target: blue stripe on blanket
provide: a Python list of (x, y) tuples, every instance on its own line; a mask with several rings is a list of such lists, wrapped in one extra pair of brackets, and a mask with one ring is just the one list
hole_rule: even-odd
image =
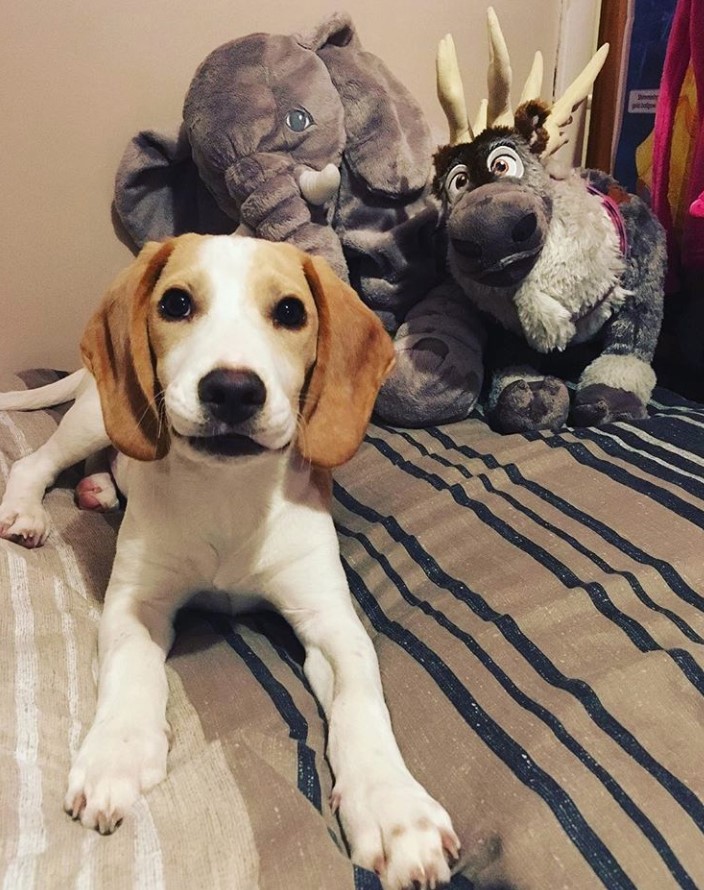
[(659, 414), (663, 406), (666, 408), (674, 407), (694, 413), (698, 411), (704, 413), (704, 407), (701, 403), (690, 400), (679, 394), (665, 388), (660, 387), (656, 387), (653, 392), (648, 409)]
[(599, 612), (623, 631), (635, 646), (642, 652), (661, 651), (667, 654), (699, 692), (704, 692), (704, 672), (688, 652), (677, 648), (663, 648), (640, 623), (620, 610), (609, 597), (602, 584), (592, 581), (583, 581), (567, 566), (542, 547), (529, 539), (498, 517), (482, 502), (469, 497), (461, 485), (450, 485), (436, 474), (429, 473), (406, 459), (385, 441), (370, 435), (366, 438), (396, 466), (414, 477), (425, 481), (438, 491), (447, 491), (458, 505), (468, 508), (483, 522), (515, 546), (527, 554), (555, 576), (567, 589), (583, 589)]
[(435, 585), (445, 590), (464, 603), (482, 620), (493, 623), (509, 643), (535, 670), (549, 684), (567, 692), (578, 700), (595, 724), (608, 735), (643, 768), (649, 772), (671, 795), (700, 828), (704, 829), (704, 805), (686, 785), (653, 757), (640, 743), (603, 705), (587, 682), (567, 677), (552, 662), (522, 631), (511, 615), (498, 613), (476, 592), (470, 589), (466, 583), (449, 575), (421, 545), (416, 538), (406, 532), (393, 517), (384, 516), (373, 508), (360, 503), (336, 483), (334, 487), (335, 497), (347, 509), (368, 521), (382, 525), (393, 539), (400, 544)]
[(317, 809), (321, 811), (321, 793), (320, 782), (315, 763), (315, 753), (306, 743), (308, 735), (308, 724), (304, 716), (297, 708), (290, 693), (274, 676), (264, 663), (248, 645), (226, 617), (208, 614), (207, 619), (213, 628), (241, 658), (269, 697), (289, 729), (289, 736), (298, 742), (298, 788)]
[[(594, 442), (612, 457), (618, 457), (658, 478), (668, 482), (693, 494), (700, 499), (704, 497), (704, 480), (699, 478), (702, 468), (693, 462), (680, 458), (675, 452), (669, 452), (637, 435), (627, 426), (615, 428), (608, 427), (604, 430), (596, 429), (576, 429), (571, 432), (578, 440)], [(670, 424), (675, 425), (674, 419)]]
[[(628, 488), (653, 500), (699, 528), (704, 527), (704, 510), (689, 503), (677, 495), (656, 485), (651, 481), (645, 479), (610, 461), (595, 456), (580, 441), (570, 442), (561, 434), (554, 434), (546, 437), (538, 433), (526, 437), (531, 440), (542, 439), (550, 448), (566, 450), (579, 463), (604, 474)], [(682, 478), (680, 474), (673, 480), (673, 474), (663, 467), (627, 452), (616, 443), (602, 440), (597, 443), (610, 457), (615, 457), (665, 481), (681, 484)], [(584, 434), (581, 438), (590, 439)]]
[(358, 866), (354, 864), (354, 882), (355, 890), (383, 890), (381, 882), (378, 876), (374, 873)]
[[(683, 619), (671, 610), (654, 602), (648, 595), (632, 572), (616, 570), (597, 554), (583, 545), (576, 538), (554, 524), (549, 522), (508, 493), (494, 486), (488, 476), (482, 473), (473, 474), (463, 465), (431, 452), (407, 433), (397, 429), (396, 433), (420, 452), (422, 456), (437, 462), (445, 467), (454, 469), (467, 479), (478, 478), (488, 492), (506, 501), (515, 509), (555, 536), (568, 543), (578, 552), (585, 556), (604, 573), (624, 578), (639, 600), (650, 609), (667, 617), (689, 640), (704, 644), (704, 638), (699, 634)], [(535, 483), (528, 483), (514, 465), (501, 466), (511, 481), (525, 488), (559, 509), (564, 505), (563, 513), (579, 520), (587, 516)], [(447, 448), (452, 448), (469, 457), (480, 457), (478, 453), (466, 447), (457, 445), (446, 435), (438, 430), (425, 430)], [(683, 590), (682, 598), (704, 610), (704, 599), (680, 579)], [(603, 539), (619, 537), (591, 518), (591, 522), (585, 521), (585, 526), (601, 525)], [(640, 551), (643, 563), (652, 564), (658, 562)], [(669, 574), (678, 574), (664, 563), (662, 567)], [(628, 548), (628, 542), (621, 538), (624, 546)]]
[(524, 748), (516, 742), (491, 718), (438, 655), (409, 630), (386, 616), (360, 575), (343, 559), (351, 590), (375, 629), (403, 648), (436, 682), (443, 693), (470, 726), (499, 759), (504, 762), (519, 780), (541, 797), (550, 808), (566, 833), (582, 854), (593, 871), (609, 890), (636, 890), (635, 886), (606, 845), (586, 821), (570, 796), (552, 777), (535, 762)]
[(632, 447), (646, 451), (671, 465), (704, 479), (704, 418), (694, 420), (691, 414), (652, 417), (646, 424), (632, 425), (620, 424), (616, 427), (611, 427), (610, 432)]
[[(647, 553), (611, 528), (536, 482), (525, 478), (515, 463), (502, 464), (492, 455), (479, 452), (466, 445), (458, 445), (447, 432), (452, 428), (441, 430), (435, 428), (424, 431), (440, 442), (447, 449), (454, 450), (467, 457), (481, 460), (490, 469), (502, 469), (514, 485), (526, 489), (571, 519), (587, 527), (612, 546), (616, 548), (638, 563), (654, 568), (667, 584), (676, 596), (704, 612), (704, 597), (690, 586), (670, 564)], [(616, 572), (631, 581), (635, 581), (629, 572), (620, 573)], [(419, 443), (408, 437), (418, 448)], [(405, 435), (400, 431), (395, 429), (396, 434)], [(438, 455), (431, 455), (436, 459), (440, 459)], [(466, 478), (472, 478), (470, 473)]]
[[(430, 604), (413, 595), (399, 574), (394, 570), (386, 556), (373, 546), (366, 535), (352, 530), (338, 523), (338, 530), (344, 536), (358, 541), (365, 550), (380, 566), (406, 602), (430, 617), (464, 644), (515, 701), (549, 727), (557, 739), (597, 778), (653, 845), (680, 886), (689, 890), (696, 890), (696, 885), (684, 869), (663, 836), (619, 784), (566, 729), (562, 723), (547, 709), (522, 692), (510, 678), (471, 635), (462, 630), (445, 615)], [(360, 602), (361, 607), (365, 608), (365, 602)]]

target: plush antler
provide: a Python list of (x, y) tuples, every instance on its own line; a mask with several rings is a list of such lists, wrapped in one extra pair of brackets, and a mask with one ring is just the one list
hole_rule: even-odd
[[(487, 77), (488, 97), (482, 102), (473, 128), (469, 125), (464, 92), (453, 39), (449, 34), (440, 41), (436, 63), (438, 96), (449, 123), (451, 145), (469, 142), (487, 127), (502, 126), (515, 127), (515, 119), (510, 100), (512, 73), (507, 45), (494, 9), (489, 6), (487, 14), (490, 59)], [(542, 158), (547, 158), (568, 141), (564, 131), (571, 121), (573, 112), (588, 95), (594, 81), (602, 68), (609, 50), (609, 44), (604, 44), (565, 92), (551, 107), (541, 103), (543, 110), (541, 116), (542, 138), (535, 143)], [(537, 51), (521, 95), (519, 108), (532, 101), (539, 100), (543, 78), (543, 56)]]
[(546, 157), (552, 154), (569, 140), (563, 131), (571, 121), (573, 112), (587, 97), (595, 80), (604, 64), (609, 51), (609, 43), (601, 46), (581, 73), (570, 85), (561, 97), (553, 103), (549, 116), (545, 119), (544, 127), (548, 134), (548, 141), (542, 156)]
[(512, 72), (508, 50), (499, 22), (493, 7), (488, 7), (487, 18), (489, 41), (489, 65), (487, 74), (488, 96), (488, 126), (513, 126), (513, 113), (511, 105), (510, 94), (512, 79)]
[(464, 90), (458, 64), (454, 42), (452, 36), (448, 34), (439, 43), (436, 61), (437, 94), (448, 121), (450, 132), (450, 145), (472, 142), (474, 136), (468, 120)]
[(535, 53), (532, 66), (524, 86), (519, 103), (519, 106), (525, 102), (540, 96), (542, 90), (543, 76), (543, 58), (542, 54), (539, 50)]

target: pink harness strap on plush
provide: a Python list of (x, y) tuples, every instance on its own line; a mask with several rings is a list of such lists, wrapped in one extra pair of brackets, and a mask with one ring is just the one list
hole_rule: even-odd
[[(669, 264), (668, 277), (668, 290), (676, 289), (678, 272), (683, 268), (704, 268), (704, 217), (702, 209), (704, 189), (704, 0), (679, 0), (676, 10), (668, 43), (655, 120), (653, 159), (652, 207), (667, 231)], [(697, 89), (698, 122), (686, 199), (690, 212), (685, 216), (680, 252), (674, 242), (673, 221), (668, 192), (673, 130), (677, 104), (690, 61)]]
[(629, 243), (625, 224), (617, 203), (613, 198), (591, 185), (587, 184), (587, 190), (600, 199), (604, 210), (610, 218), (618, 234), (620, 243), (620, 250), (624, 257), (627, 257), (629, 252)]

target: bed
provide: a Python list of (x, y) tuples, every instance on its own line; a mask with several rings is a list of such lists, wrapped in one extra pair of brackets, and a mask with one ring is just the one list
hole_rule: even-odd
[[(335, 474), (335, 516), (344, 564), (357, 608), (376, 646), (395, 732), (410, 769), (449, 810), (464, 847), (451, 887), (532, 890), (554, 889), (704, 887), (704, 671), (704, 406), (657, 389), (645, 421), (593, 429), (499, 436), (477, 414), (465, 422), (427, 430), (400, 430), (373, 424), (358, 455)], [(219, 888), (275, 890), (381, 890), (377, 875), (351, 865), (329, 798), (332, 780), (324, 749), (325, 722), (301, 671), (302, 650), (282, 619), (257, 613), (236, 620), (203, 612), (182, 612), (168, 668), (172, 738), (168, 779), (143, 798), (115, 835), (105, 838), (72, 822), (61, 809), (68, 764), (94, 714), (96, 630), (120, 517), (79, 512), (72, 501), (78, 469), (65, 473), (46, 500), (55, 525), (46, 546), (34, 552), (0, 541), (1, 825), (1, 872), (6, 890), (59, 887), (85, 890)], [(56, 426), (60, 410), (0, 414), (0, 477), (6, 478), (11, 461), (42, 443)], [(1, 389), (37, 386), (56, 378), (52, 371), (1, 377)]]

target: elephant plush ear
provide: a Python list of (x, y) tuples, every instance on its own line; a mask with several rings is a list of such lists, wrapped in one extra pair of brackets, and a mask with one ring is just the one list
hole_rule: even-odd
[(380, 387), (393, 366), (395, 359), (393, 342), (374, 313), (364, 305), (352, 288), (337, 277), (325, 259), (301, 253), (304, 272), (315, 301), (318, 314), (318, 337), (316, 361), (309, 380), (302, 406), (298, 448), (303, 457), (315, 466), (329, 468), (341, 465), (352, 457), (362, 442)]
[(308, 31), (295, 35), (296, 42), (303, 47), (317, 53), (326, 45), (331, 44), (342, 46), (354, 45), (358, 50), (360, 46), (355, 27), (348, 13), (341, 11), (337, 11)]
[(181, 125), (178, 131), (166, 132), (145, 129), (131, 139), (124, 153), (116, 175), (114, 201), (114, 209), (131, 240), (139, 249), (148, 241), (158, 241), (188, 232), (207, 234), (230, 234), (236, 229), (238, 222), (225, 214), (219, 207), (201, 179), (193, 159), (185, 127)]
[(309, 35), (308, 47), (314, 50), (325, 64), (343, 105), (347, 138), (344, 155), (353, 172), (364, 181), (372, 192), (391, 197), (408, 196), (423, 189), (429, 178), (433, 149), (430, 131), (420, 106), (407, 90), (378, 57), (362, 50), (352, 23), (347, 16), (338, 14), (327, 20)]

